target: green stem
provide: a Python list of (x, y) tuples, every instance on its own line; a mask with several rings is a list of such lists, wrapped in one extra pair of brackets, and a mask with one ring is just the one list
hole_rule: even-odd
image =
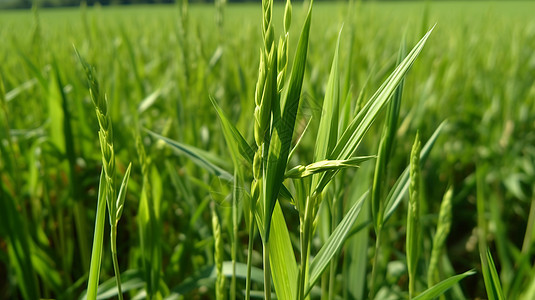
[[(97, 204), (96, 218), (95, 223), (95, 228), (93, 242), (89, 275), (87, 293), (87, 300), (95, 300), (96, 298), (99, 279), (103, 244), (103, 240), (105, 220), (106, 206), (106, 199), (103, 197), (99, 197)], [(103, 182), (101, 179), (101, 184)]]
[(527, 226), (526, 225), (526, 230), (522, 247), (522, 253), (525, 254), (530, 252), (531, 246), (531, 242), (533, 238), (533, 230), (535, 222), (535, 195), (532, 199), (530, 209)]
[(334, 260), (330, 262), (329, 281), (329, 290), (328, 299), (331, 300), (335, 299), (335, 289), (336, 269), (336, 261)]
[(123, 300), (121, 285), (120, 272), (118, 264), (117, 252), (116, 245), (117, 229), (117, 225), (113, 225), (111, 229), (111, 247), (112, 257), (115, 275), (117, 288), (118, 288), (118, 298), (119, 300)]
[(321, 277), (321, 299), (328, 299), (329, 291), (329, 274), (328, 272), (324, 272)]
[(376, 243), (374, 255), (372, 271), (371, 284), (369, 294), (369, 299), (374, 299), (375, 295), (375, 286), (377, 274), (378, 263), (379, 253), (381, 242), (381, 236), (382, 228), (378, 227), (377, 232)]
[(246, 289), (246, 293), (245, 298), (246, 300), (250, 300), (251, 280), (251, 274), (252, 258), (253, 246), (255, 227), (254, 214), (252, 209), (249, 215), (250, 215), (249, 236), (248, 248), (247, 263)]
[(237, 208), (238, 186), (237, 180), (238, 174), (235, 170), (234, 175), (235, 181), (234, 181), (232, 209), (233, 234), (234, 239), (232, 241), (232, 254), (231, 252), (232, 260), (232, 272), (230, 292), (230, 300), (236, 300), (236, 264), (237, 254), (238, 232), (238, 217), (237, 213), (238, 207)]
[[(328, 299), (333, 300), (334, 298), (335, 290), (336, 268), (336, 260), (332, 260), (330, 264), (329, 277)], [(337, 197), (335, 196), (332, 201), (331, 216), (331, 227), (329, 232), (330, 236), (336, 227), (337, 227), (338, 223), (338, 218)]]
[(86, 223), (84, 212), (84, 208), (82, 202), (78, 200), (81, 198), (75, 198), (76, 202), (73, 209), (74, 216), (75, 226), (76, 231), (81, 254), (82, 268), (85, 274), (87, 271), (90, 264), (88, 260), (90, 256), (88, 251), (89, 247), (88, 243), (88, 239), (85, 228), (87, 228)]
[(265, 240), (267, 241), (263, 244), (263, 253), (264, 275), (264, 299), (266, 300), (270, 300), (271, 298), (271, 275), (269, 257), (269, 240)]
[(315, 197), (313, 196), (308, 198), (306, 205), (305, 211), (305, 215), (302, 226), (303, 226), (301, 233), (301, 261), (300, 272), (298, 280), (298, 284), (297, 299), (302, 300), (306, 298), (304, 293), (306, 284), (308, 260), (308, 253), (310, 238), (310, 234), (312, 222), (312, 216), (313, 204)]

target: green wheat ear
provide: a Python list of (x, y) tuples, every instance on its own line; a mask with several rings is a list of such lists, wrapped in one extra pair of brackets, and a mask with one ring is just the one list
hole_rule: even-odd
[(440, 209), (436, 232), (433, 240), (433, 244), (429, 266), (428, 271), (428, 287), (430, 288), (434, 285), (439, 282), (438, 267), (439, 260), (443, 251), (447, 237), (450, 231), (452, 218), (452, 201), (453, 189), (450, 187), (445, 194), (442, 201)]
[(409, 298), (413, 298), (415, 296), (415, 292), (417, 270), (417, 266), (419, 258), (420, 238), (420, 178), (421, 174), (420, 165), (420, 161), (421, 143), (419, 137), (419, 133), (417, 133), (411, 152), (410, 163), (410, 175), (409, 196), (409, 200), (407, 222), (406, 245), (407, 266), (409, 277)]
[(217, 272), (217, 278), (215, 287), (216, 295), (216, 300), (225, 300), (226, 298), (225, 277), (223, 273), (223, 263), (224, 259), (223, 254), (224, 251), (220, 220), (218, 215), (216, 211), (214, 202), (212, 202), (210, 206), (212, 217), (212, 227), (214, 238), (214, 245), (215, 251), (214, 255), (216, 268)]

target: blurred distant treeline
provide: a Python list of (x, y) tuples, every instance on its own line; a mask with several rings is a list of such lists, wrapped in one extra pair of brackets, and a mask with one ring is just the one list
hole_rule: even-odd
[[(20, 9), (31, 8), (34, 3), (40, 7), (67, 7), (78, 6), (83, 2), (89, 6), (97, 4), (104, 5), (120, 5), (143, 4), (175, 3), (176, 2), (186, 0), (88, 0), (84, 1), (76, 0), (0, 0), (0, 9)], [(214, 0), (189, 0), (190, 3), (209, 3), (214, 2)], [(225, 0), (228, 2), (259, 2), (262, 0)], [(332, 1), (332, 2), (339, 1), (344, 1), (342, 0), (316, 0), (325, 2)], [(406, 0), (384, 0), (387, 1), (408, 1)], [(365, 1), (384, 1), (382, 0), (362, 0)], [(277, 1), (284, 1), (282, 0), (274, 0)]]
[[(29, 0), (0, 0), (0, 8), (9, 9), (18, 9), (31, 8), (35, 4), (40, 7), (65, 7), (80, 6), (84, 1), (89, 7), (96, 4), (105, 5), (119, 5), (142, 4), (172, 3), (175, 3), (175, 0), (90, 0), (86, 1), (74, 0), (39, 0), (35, 1)], [(204, 2), (196, 0), (192, 2)]]

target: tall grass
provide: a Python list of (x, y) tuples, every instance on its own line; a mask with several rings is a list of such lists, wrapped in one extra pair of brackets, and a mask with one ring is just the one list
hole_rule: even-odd
[(126, 197), (126, 190), (130, 175), (131, 164), (128, 166), (118, 193), (117, 188), (115, 169), (115, 154), (113, 136), (112, 122), (108, 110), (108, 101), (106, 95), (101, 94), (99, 83), (94, 70), (77, 52), (77, 54), (82, 64), (88, 80), (90, 97), (94, 105), (100, 129), (98, 133), (101, 149), (103, 166), (100, 177), (99, 188), (97, 203), (97, 212), (93, 245), (88, 283), (87, 298), (92, 299), (96, 299), (100, 273), (100, 268), (102, 256), (102, 242), (104, 230), (104, 216), (107, 204), (108, 213), (110, 225), (110, 245), (119, 299), (123, 299), (118, 261), (117, 244), (117, 226), (124, 210), (124, 205)]
[[(532, 3), (497, 5), (494, 11), (475, 3), (369, 3), (281, 3), (266, 0), (259, 4), (227, 5), (221, 0), (208, 7), (181, 1), (172, 7), (116, 8), (83, 6), (79, 9), (0, 12), (0, 35), (4, 43), (0, 50), (0, 240), (1, 298), (86, 298), (213, 299), (269, 298), (288, 299), (412, 299), (533, 298), (533, 161), (533, 66), (534, 26), (529, 14)], [(411, 151), (416, 133), (422, 145)], [(74, 43), (84, 59), (71, 49)]]

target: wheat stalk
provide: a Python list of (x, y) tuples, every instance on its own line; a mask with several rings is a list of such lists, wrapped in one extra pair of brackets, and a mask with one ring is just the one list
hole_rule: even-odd
[(421, 174), (420, 167), (420, 160), (421, 144), (418, 132), (417, 134), (411, 151), (410, 164), (410, 175), (409, 198), (407, 222), (406, 245), (407, 266), (409, 277), (409, 298), (413, 298), (415, 296), (415, 292), (417, 268), (419, 258), (420, 236), (420, 178)]

